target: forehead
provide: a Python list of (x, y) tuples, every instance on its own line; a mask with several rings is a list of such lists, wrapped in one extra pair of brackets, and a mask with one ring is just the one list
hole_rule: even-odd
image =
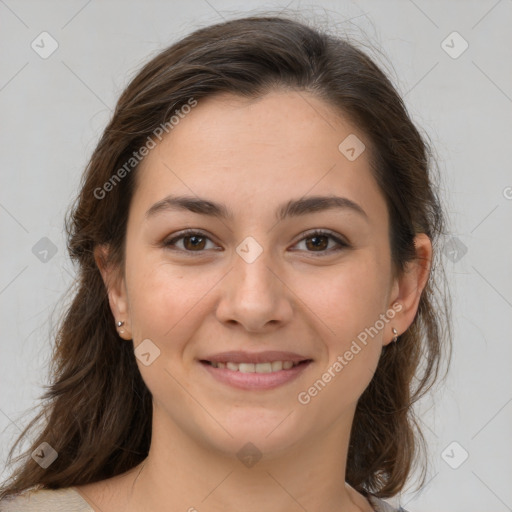
[[(202, 99), (186, 114), (181, 116), (168, 135), (146, 156), (137, 172), (137, 184), (133, 204), (140, 216), (154, 203), (171, 193), (209, 197), (231, 205), (230, 209), (240, 215), (261, 214), (273, 204), (281, 204), (284, 200), (309, 195), (343, 195), (361, 204), (367, 212), (381, 217), (386, 215), (384, 200), (369, 168), (369, 151), (370, 143), (359, 129), (325, 102), (306, 92), (288, 91), (275, 91), (256, 99), (250, 99), (225, 93)], [(355, 159), (347, 159), (347, 139), (353, 147), (353, 141), (361, 141), (367, 148)], [(356, 146), (358, 153), (363, 146)]]

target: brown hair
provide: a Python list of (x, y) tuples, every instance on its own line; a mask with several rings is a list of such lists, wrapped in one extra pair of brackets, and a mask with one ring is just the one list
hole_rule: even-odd
[[(152, 424), (152, 398), (138, 370), (132, 344), (119, 342), (104, 283), (94, 259), (93, 249), (100, 244), (110, 245), (109, 263), (121, 271), (124, 267), (124, 246), (128, 213), (135, 186), (136, 166), (98, 198), (99, 192), (111, 178), (174, 112), (192, 99), (198, 100), (224, 91), (250, 98), (260, 97), (272, 89), (281, 88), (310, 92), (350, 119), (369, 138), (372, 172), (386, 200), (390, 217), (390, 243), (395, 272), (403, 272), (407, 262), (415, 258), (413, 238), (418, 233), (428, 234), (435, 251), (430, 274), (413, 323), (396, 344), (385, 345), (373, 379), (359, 400), (352, 428), (347, 462), (346, 481), (365, 496), (370, 493), (383, 498), (395, 495), (404, 487), (424, 440), (416, 422), (412, 404), (429, 389), (438, 376), (444, 348), (451, 354), (450, 315), (443, 269), (440, 264), (437, 240), (444, 233), (445, 221), (434, 181), (434, 160), (429, 146), (411, 121), (402, 100), (387, 77), (370, 58), (347, 39), (322, 32), (288, 16), (261, 16), (236, 19), (199, 29), (155, 56), (142, 68), (121, 95), (113, 115), (87, 165), (78, 196), (66, 218), (69, 255), (79, 265), (75, 294), (58, 330), (51, 366), (52, 384), (42, 398), (46, 401), (41, 411), (24, 430), (8, 454), (11, 465), (13, 450), (40, 419), (43, 427), (28, 450), (16, 459), (23, 461), (0, 491), (0, 498), (36, 486), (53, 489), (99, 481), (127, 471), (141, 462), (148, 454)], [(58, 458), (44, 470), (29, 456), (41, 442), (48, 442), (58, 453)]]

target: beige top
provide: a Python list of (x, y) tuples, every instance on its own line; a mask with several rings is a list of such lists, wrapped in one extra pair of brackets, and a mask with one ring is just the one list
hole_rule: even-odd
[[(0, 501), (0, 512), (96, 512), (85, 500), (74, 487), (69, 487), (56, 490), (48, 489), (36, 489), (32, 488), (16, 496), (10, 496)], [(407, 512), (401, 508), (396, 508), (381, 500), (374, 497), (368, 497), (369, 501), (374, 508), (376, 512)]]
[(9, 496), (0, 501), (0, 512), (95, 512), (74, 487), (69, 487), (56, 490), (50, 489), (30, 489), (16, 496)]

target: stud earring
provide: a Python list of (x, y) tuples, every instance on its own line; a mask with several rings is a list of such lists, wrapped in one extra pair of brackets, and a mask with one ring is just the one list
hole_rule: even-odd
[(394, 336), (393, 337), (392, 342), (395, 343), (397, 342), (398, 338), (398, 332), (393, 326), (392, 331)]
[(118, 321), (117, 324), (118, 329), (119, 333), (120, 334), (124, 334), (124, 329), (121, 329), (119, 328), (123, 326), (125, 322), (123, 321)]

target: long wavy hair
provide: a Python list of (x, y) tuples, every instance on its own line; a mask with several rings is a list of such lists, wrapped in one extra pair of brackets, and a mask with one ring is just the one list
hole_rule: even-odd
[[(69, 255), (78, 268), (72, 298), (58, 327), (50, 368), (51, 381), (42, 397), (41, 410), (20, 434), (7, 456), (9, 464), (19, 463), (0, 489), (0, 499), (33, 487), (55, 489), (95, 482), (123, 473), (137, 465), (148, 456), (152, 426), (152, 397), (138, 370), (132, 344), (120, 342), (109, 303), (106, 288), (94, 258), (94, 248), (103, 243), (110, 247), (109, 263), (120, 269), (124, 268), (126, 226), (138, 165), (109, 187), (109, 193), (99, 195), (109, 181), (171, 116), (192, 98), (197, 101), (224, 91), (252, 99), (276, 89), (304, 91), (317, 96), (360, 128), (371, 145), (371, 170), (387, 203), (390, 220), (390, 243), (393, 266), (398, 275), (404, 271), (406, 263), (415, 258), (414, 235), (424, 233), (430, 237), (434, 250), (430, 274), (413, 323), (400, 337), (398, 343), (384, 346), (374, 377), (358, 401), (351, 433), (346, 470), (346, 481), (364, 496), (391, 497), (403, 489), (426, 445), (412, 405), (441, 377), (442, 362), (451, 358), (450, 302), (438, 246), (440, 236), (445, 234), (446, 222), (436, 183), (439, 173), (431, 147), (417, 129), (389, 78), (364, 51), (346, 37), (330, 34), (290, 15), (258, 15), (234, 19), (197, 30), (159, 53), (142, 67), (120, 96), (114, 112), (85, 169), (78, 194), (65, 218)], [(44, 441), (58, 452), (58, 458), (45, 470), (29, 456)], [(38, 430), (26, 451), (13, 460), (14, 450), (35, 426)], [(428, 459), (423, 457), (421, 485), (424, 481)]]

